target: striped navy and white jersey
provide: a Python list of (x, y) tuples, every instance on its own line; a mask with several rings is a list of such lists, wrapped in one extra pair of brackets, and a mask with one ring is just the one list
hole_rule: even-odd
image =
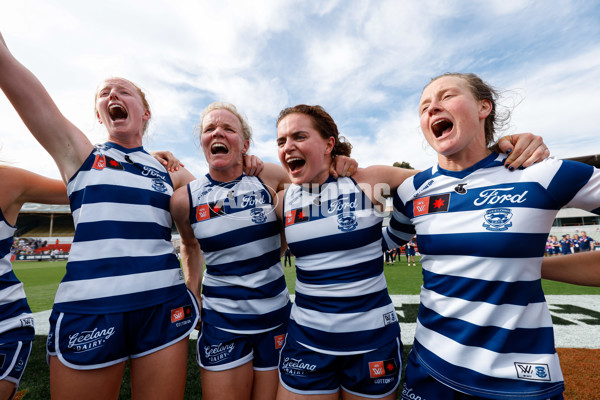
[(243, 175), (231, 182), (217, 182), (208, 175), (188, 184), (190, 204), (190, 222), (205, 258), (206, 270), (203, 276), (202, 295), (202, 321), (224, 330), (236, 333), (261, 333), (288, 322), (291, 304), (280, 259), (281, 251), (280, 225), (274, 212), (273, 195), (259, 178)]
[[(26, 295), (23, 286), (14, 273), (11, 262), (11, 247), (13, 243), (16, 227), (11, 226), (6, 220), (0, 209), (0, 332), (2, 344), (16, 341), (33, 340), (34, 336), (34, 320), (26, 299)], [(24, 337), (22, 331), (18, 334), (13, 331), (19, 328), (30, 328)]]
[(296, 259), (296, 273), (295, 298), (287, 333), (301, 344), (316, 351), (331, 354), (359, 354), (378, 348), (396, 339), (399, 335), (400, 329), (395, 310), (388, 293), (383, 269), (382, 234), (382, 216), (376, 212), (370, 200), (352, 178), (335, 179), (331, 177), (322, 185), (306, 186), (290, 185), (284, 196), (285, 233), (287, 242)]
[(566, 206), (575, 207), (600, 213), (600, 171), (586, 164), (549, 159), (523, 170), (508, 172), (503, 166), (505, 155), (492, 154), (465, 171), (448, 171), (435, 166), (406, 180), (398, 189), (394, 199), (394, 213), (386, 234), (387, 239), (408, 238), (416, 231), (424, 277), (413, 349), (424, 368), (436, 379), (457, 390), (481, 397), (544, 399), (561, 393), (564, 389), (563, 377), (554, 345), (552, 321), (541, 286), (541, 264), (548, 233), (559, 209)]
[(186, 289), (180, 264), (171, 241), (172, 219), (170, 213), (170, 198), (173, 192), (171, 179), (164, 167), (141, 147), (128, 149), (113, 143), (106, 143), (95, 148), (78, 171), (70, 180), (67, 186), (75, 227), (75, 234), (66, 269), (66, 274), (59, 286), (56, 296), (54, 308), (58, 311), (85, 314), (122, 312), (139, 309), (162, 303), (183, 293)]

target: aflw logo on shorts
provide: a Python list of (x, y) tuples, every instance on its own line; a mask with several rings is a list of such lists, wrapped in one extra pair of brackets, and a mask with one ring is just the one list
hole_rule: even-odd
[(180, 307), (171, 311), (171, 322), (174, 323), (190, 317), (192, 312), (192, 308), (190, 304), (186, 306)]
[(283, 346), (285, 339), (285, 334), (281, 334), (283, 335), (278, 335), (274, 337), (275, 344), (275, 348), (277, 349), (281, 349)]
[(399, 371), (396, 363), (394, 359), (390, 359), (383, 361), (369, 362), (369, 369), (371, 378), (379, 378), (385, 376), (392, 375)]

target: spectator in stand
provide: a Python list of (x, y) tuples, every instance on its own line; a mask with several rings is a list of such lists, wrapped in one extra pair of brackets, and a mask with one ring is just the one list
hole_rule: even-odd
[(573, 253), (579, 253), (580, 251), (580, 238), (578, 234), (576, 232), (573, 236), (572, 240), (573, 246)]
[(564, 234), (563, 236), (562, 234), (562, 239), (560, 240), (561, 252), (562, 255), (567, 255), (572, 253), (571, 249), (572, 247), (572, 241), (569, 234)]
[(579, 240), (580, 246), (580, 250), (583, 252), (591, 251), (593, 248), (595, 242), (593, 238), (587, 236), (586, 231), (581, 231), (581, 236)]
[(405, 245), (405, 249), (408, 265), (416, 266), (415, 255), (416, 257), (415, 246), (416, 248), (415, 239), (414, 237), (408, 241)]
[(561, 246), (557, 238), (557, 236), (553, 235), (551, 237), (551, 244), (552, 248), (551, 255), (556, 256), (560, 255), (560, 250)]

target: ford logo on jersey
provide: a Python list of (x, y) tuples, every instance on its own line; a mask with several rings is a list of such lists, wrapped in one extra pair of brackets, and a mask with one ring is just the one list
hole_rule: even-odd
[(338, 229), (344, 232), (348, 232), (354, 230), (358, 226), (357, 219), (355, 213), (351, 212), (347, 213), (338, 214), (337, 219), (338, 225)]
[(504, 231), (513, 225), (510, 221), (513, 215), (510, 209), (506, 208), (495, 208), (487, 210), (484, 216), (485, 221), (483, 225), (487, 230), (494, 231)]

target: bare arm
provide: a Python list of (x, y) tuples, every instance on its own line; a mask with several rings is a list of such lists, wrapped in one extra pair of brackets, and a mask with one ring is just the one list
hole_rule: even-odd
[(65, 182), (75, 173), (92, 150), (93, 146), (82, 132), (64, 117), (40, 81), (11, 54), (0, 33), (0, 87), (33, 135), (54, 159)]
[(4, 166), (0, 168), (0, 180), (3, 186), (2, 193), (0, 196), (0, 206), (8, 222), (12, 224), (16, 223), (17, 216), (22, 206), (25, 202), (32, 202), (48, 204), (68, 204), (69, 200), (67, 194), (65, 184), (60, 180), (48, 178), (23, 169)]
[(272, 190), (273, 195), (280, 191), (285, 189), (285, 185), (290, 183), (289, 177), (281, 165), (273, 163), (264, 163), (261, 173), (257, 176)]
[(585, 286), (600, 286), (600, 251), (591, 251), (563, 256), (551, 257), (544, 257), (542, 264), (542, 278), (552, 280), (573, 284)]
[(194, 175), (182, 166), (182, 165), (175, 171), (171, 171), (169, 172), (173, 185), (174, 189), (176, 190), (187, 185), (187, 184), (195, 179)]
[(201, 288), (204, 263), (204, 258), (199, 243), (194, 234), (189, 218), (190, 209), (188, 197), (188, 187), (182, 187), (174, 192), (171, 198), (170, 206), (172, 215), (178, 230), (181, 237), (181, 259), (187, 287), (195, 296), (201, 306)]

